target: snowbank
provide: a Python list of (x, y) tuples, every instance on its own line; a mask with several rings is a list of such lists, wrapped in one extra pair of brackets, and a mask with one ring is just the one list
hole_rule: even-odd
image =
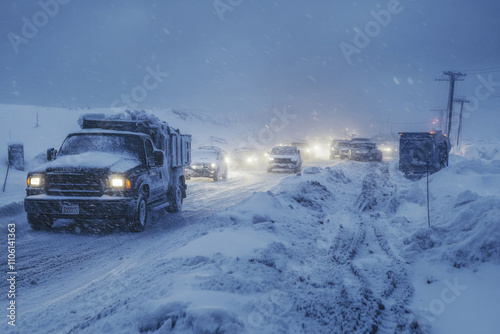
[[(368, 225), (358, 226), (366, 206), (352, 205), (355, 200), (362, 202), (370, 196), (379, 196), (377, 191), (360, 196), (360, 189), (373, 188), (374, 176), (381, 172), (377, 164), (368, 164), (365, 171), (372, 176), (359, 178), (358, 172), (346, 173), (342, 167), (312, 168), (302, 176), (292, 175), (286, 178), (276, 187), (266, 192), (258, 192), (222, 213), (216, 214), (214, 219), (226, 227), (211, 232), (167, 255), (170, 260), (184, 263), (184, 269), (171, 285), (173, 293), (162, 299), (162, 305), (144, 311), (144, 314), (157, 314), (159, 309), (164, 309), (164, 315), (151, 318), (142, 317), (142, 328), (166, 328), (178, 332), (286, 333), (365, 332), (398, 328), (417, 331), (419, 324), (411, 310), (403, 308), (403, 304), (410, 294), (409, 283), (400, 264), (391, 271), (378, 265), (378, 261), (400, 262), (388, 257), (374, 246), (371, 257), (365, 243), (369, 243), (367, 234), (374, 234)], [(394, 277), (385, 284), (374, 283), (374, 278), (380, 275)], [(384, 201), (379, 201), (370, 208), (372, 212), (386, 206)], [(366, 255), (371, 260), (363, 260)]]
[[(257, 193), (214, 218), (227, 226), (206, 235), (170, 254), (193, 268), (175, 281), (175, 293), (164, 300), (166, 314), (175, 314), (175, 325), (169, 319), (164, 323), (175, 332), (193, 331), (205, 329), (224, 331), (223, 323), (234, 333), (272, 333), (391, 332), (398, 331), (420, 333), (430, 332), (432, 327), (443, 333), (452, 328), (458, 333), (467, 328), (481, 328), (484, 333), (492, 333), (498, 324), (495, 319), (477, 315), (484, 321), (479, 327), (457, 326), (456, 315), (465, 313), (469, 322), (475, 311), (468, 301), (483, 302), (491, 308), (499, 308), (500, 302), (481, 291), (495, 288), (494, 280), (485, 280), (485, 275), (499, 274), (500, 246), (500, 197), (497, 176), (499, 166), (497, 161), (458, 160), (449, 167), (431, 176), (430, 187), (432, 227), (427, 228), (425, 180), (414, 182), (405, 179), (392, 167), (377, 164), (333, 166), (307, 168), (301, 176), (291, 175), (270, 191)], [(486, 284), (476, 295), (459, 290), (453, 300), (460, 300), (452, 305), (435, 298), (449, 285), (465, 289), (465, 282), (468, 287)], [(157, 320), (151, 320), (145, 326), (156, 326)], [(442, 304), (445, 308), (435, 310)]]
[(454, 154), (462, 156), (471, 159), (497, 160), (500, 160), (500, 148), (497, 141), (491, 140), (479, 139), (481, 140), (465, 140), (458, 149), (454, 149)]
[[(493, 261), (500, 264), (500, 160), (487, 161), (474, 159), (461, 161), (431, 176), (430, 181), (431, 207), (431, 228), (425, 228), (416, 232), (405, 240), (409, 258), (419, 257), (424, 251), (437, 261), (446, 261), (457, 267), (467, 266), (479, 262)], [(425, 180), (421, 180), (418, 184), (422, 188)]]

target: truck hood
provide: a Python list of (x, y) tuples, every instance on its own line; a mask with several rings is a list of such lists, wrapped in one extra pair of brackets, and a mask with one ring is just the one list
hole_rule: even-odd
[(123, 173), (141, 164), (140, 160), (124, 155), (95, 152), (87, 152), (82, 154), (62, 156), (53, 161), (41, 165), (30, 171), (33, 173), (59, 170), (74, 169), (99, 170), (107, 170), (113, 173)]

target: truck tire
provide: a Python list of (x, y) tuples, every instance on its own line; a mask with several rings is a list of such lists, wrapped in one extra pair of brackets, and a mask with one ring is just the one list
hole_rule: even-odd
[(141, 193), (138, 199), (136, 208), (131, 216), (126, 218), (126, 222), (130, 231), (135, 232), (140, 232), (144, 230), (148, 220), (148, 207), (145, 194)]
[(37, 214), (29, 213), (28, 212), (27, 217), (28, 222), (33, 230), (46, 230), (51, 228), (54, 222), (53, 218), (49, 216), (41, 214)]
[(217, 182), (221, 179), (220, 178), (219, 170), (217, 170), (213, 178), (214, 181)]
[(166, 210), (171, 213), (174, 213), (179, 212), (182, 210), (183, 198), (185, 197), (184, 194), (185, 187), (184, 183), (181, 178), (179, 178), (176, 185), (172, 188), (167, 195), (167, 200), (168, 198), (169, 205)]

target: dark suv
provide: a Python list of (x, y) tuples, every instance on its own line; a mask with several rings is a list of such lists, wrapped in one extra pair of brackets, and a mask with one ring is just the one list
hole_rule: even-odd
[(350, 143), (349, 158), (350, 160), (361, 161), (376, 161), (381, 162), (383, 159), (383, 155), (381, 151), (377, 147), (375, 143), (365, 142)]
[(218, 147), (212, 146), (203, 146), (192, 151), (192, 162), (190, 166), (186, 167), (185, 172), (188, 179), (198, 177), (204, 177), (211, 178), (215, 181), (223, 180), (227, 180), (228, 176), (228, 168), (225, 151)]
[(349, 153), (350, 141), (348, 140), (341, 139), (332, 140), (332, 141), (330, 145), (330, 151), (329, 158), (333, 160), (334, 159), (336, 158), (345, 159), (347, 158)]
[(267, 172), (285, 171), (300, 172), (302, 165), (302, 160), (300, 151), (294, 146), (275, 146), (271, 151), (268, 157), (268, 161)]

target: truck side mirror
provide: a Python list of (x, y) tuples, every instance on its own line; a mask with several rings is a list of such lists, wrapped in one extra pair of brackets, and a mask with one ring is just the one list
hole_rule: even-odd
[(153, 152), (153, 156), (154, 160), (156, 166), (163, 166), (164, 162), (164, 155), (162, 151), (157, 150)]
[(57, 154), (57, 150), (56, 150), (53, 148), (49, 148), (47, 151), (47, 161), (51, 161), (55, 160)]

